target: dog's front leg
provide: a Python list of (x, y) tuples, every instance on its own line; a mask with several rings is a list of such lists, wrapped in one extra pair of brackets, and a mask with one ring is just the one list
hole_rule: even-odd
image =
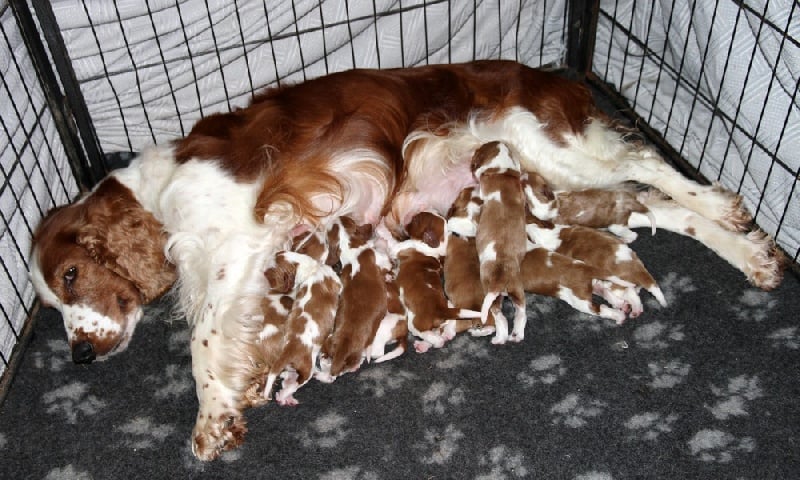
[(198, 459), (206, 461), (216, 459), (222, 451), (234, 448), (242, 443), (246, 432), (245, 420), (242, 414), (244, 397), (225, 383), (229, 380), (224, 367), (226, 360), (225, 350), (236, 347), (223, 332), (213, 328), (212, 315), (204, 315), (193, 329), (191, 342), (192, 370), (195, 381), (199, 407), (195, 426), (192, 435), (192, 451)]

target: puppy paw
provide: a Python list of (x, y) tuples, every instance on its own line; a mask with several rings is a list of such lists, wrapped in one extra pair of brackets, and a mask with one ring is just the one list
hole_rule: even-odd
[(282, 389), (276, 395), (276, 402), (280, 405), (293, 407), (299, 404), (298, 400), (294, 397), (292, 393), (284, 393)]
[(520, 333), (512, 332), (508, 339), (508, 341), (516, 343), (522, 342), (524, 339), (524, 333)]
[(426, 353), (432, 346), (429, 342), (419, 340), (414, 342), (414, 348), (417, 353)]
[(491, 335), (495, 332), (495, 328), (492, 326), (483, 325), (485, 326), (477, 326), (473, 327), (468, 330), (469, 334), (474, 337), (482, 337)]

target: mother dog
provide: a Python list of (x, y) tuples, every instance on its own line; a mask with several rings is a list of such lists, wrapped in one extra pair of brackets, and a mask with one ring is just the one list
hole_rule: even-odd
[(771, 239), (759, 231), (748, 232), (750, 217), (741, 206), (740, 198), (718, 187), (700, 185), (684, 178), (649, 148), (627, 141), (594, 106), (587, 87), (552, 74), (507, 61), (479, 61), (471, 63), (388, 70), (351, 70), (258, 94), (247, 108), (203, 118), (186, 138), (143, 151), (128, 167), (113, 172), (85, 197), (49, 213), (36, 231), (31, 262), (32, 280), (42, 302), (62, 312), (74, 361), (84, 364), (125, 350), (141, 314), (141, 307), (177, 283), (178, 301), (192, 328), (191, 353), (199, 407), (191, 443), (196, 457), (210, 459), (241, 442), (246, 429), (242, 411), (247, 406), (244, 395), (255, 374), (250, 359), (260, 327), (260, 301), (267, 288), (263, 273), (278, 250), (286, 247), (293, 232), (324, 225), (333, 218), (347, 214), (360, 223), (383, 224), (400, 236), (406, 222), (423, 209), (445, 213), (461, 189), (475, 183), (468, 162), (478, 146), (493, 139), (505, 142), (517, 152), (524, 170), (539, 172), (553, 188), (565, 190), (616, 186), (630, 180), (655, 187), (670, 198), (649, 205), (658, 226), (697, 238), (743, 272), (753, 284), (768, 290), (781, 281), (780, 255)]

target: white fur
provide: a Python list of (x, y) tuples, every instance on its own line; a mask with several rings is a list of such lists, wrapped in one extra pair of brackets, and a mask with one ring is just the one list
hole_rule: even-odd
[(264, 326), (264, 327), (259, 334), (259, 339), (263, 340), (273, 336), (279, 333), (280, 329), (276, 326), (271, 324), (269, 324)]
[(561, 230), (565, 227), (562, 225), (557, 225), (553, 228), (542, 228), (534, 224), (528, 224), (526, 227), (526, 232), (530, 241), (537, 245), (545, 248), (549, 250), (554, 251), (558, 249), (562, 242), (559, 237)]
[(390, 252), (395, 259), (400, 251), (407, 249), (412, 249), (425, 255), (440, 259), (446, 253), (446, 241), (441, 242), (438, 248), (431, 247), (422, 241), (413, 239), (410, 239), (399, 242), (392, 246)]
[(516, 171), (520, 171), (520, 165), (517, 159), (511, 155), (507, 146), (502, 143), (498, 144), (499, 150), (498, 154), (490, 161), (486, 164), (479, 167), (475, 170), (475, 176), (479, 178), (489, 169), (494, 169), (498, 170), (498, 173), (503, 173), (509, 170)]
[(631, 248), (623, 244), (617, 246), (615, 253), (615, 263), (619, 264), (620, 263), (625, 263), (629, 262), (633, 260), (633, 252)]
[(60, 299), (52, 290), (45, 280), (40, 266), (39, 265), (39, 256), (36, 251), (32, 253), (30, 261), (30, 280), (41, 301), (46, 305), (53, 307), (63, 312), (63, 306)]
[(479, 252), (479, 260), (482, 265), (488, 262), (496, 261), (497, 257), (497, 252), (496, 248), (495, 241), (490, 241), (485, 247), (484, 249)]
[(452, 217), (447, 220), (447, 231), (464, 237), (474, 237), (477, 233), (477, 226), (475, 222), (468, 218), (462, 217)]
[(390, 353), (385, 353), (385, 349), (386, 345), (394, 340), (392, 331), (399, 321), (406, 322), (405, 316), (400, 314), (388, 313), (380, 323), (378, 329), (372, 342), (367, 351), (367, 360), (379, 363), (395, 358), (403, 354), (405, 349), (398, 345)]

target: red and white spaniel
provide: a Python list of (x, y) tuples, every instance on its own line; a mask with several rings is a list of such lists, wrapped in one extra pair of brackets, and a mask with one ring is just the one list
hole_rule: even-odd
[(198, 340), (191, 347), (200, 410), (192, 437), (194, 453), (205, 461), (234, 446), (243, 431), (242, 401), (254, 375), (245, 345), (256, 345), (261, 328), (261, 303), (266, 286), (263, 270), (278, 251), (286, 247), (297, 224), (317, 225), (326, 218), (350, 214), (358, 223), (385, 223), (396, 232), (416, 213), (427, 209), (444, 214), (461, 189), (474, 183), (468, 167), (475, 148), (491, 140), (503, 141), (518, 152), (522, 169), (541, 173), (556, 190), (614, 186), (630, 180), (655, 186), (673, 200), (649, 206), (658, 226), (694, 236), (719, 253), (756, 285), (769, 290), (781, 281), (780, 253), (763, 232), (746, 233), (751, 217), (743, 210), (739, 197), (718, 187), (698, 185), (667, 165), (653, 149), (627, 142), (595, 107), (585, 85), (510, 61), (478, 61), (469, 63), (386, 70), (357, 69), (268, 90), (254, 98), (249, 107), (203, 118), (183, 140), (146, 150), (127, 167), (114, 172), (81, 200), (52, 212), (35, 231), (31, 262), (32, 281), (43, 303), (61, 310), (75, 361), (86, 362), (124, 351), (141, 315), (141, 306), (166, 291), (177, 280), (178, 299)]

